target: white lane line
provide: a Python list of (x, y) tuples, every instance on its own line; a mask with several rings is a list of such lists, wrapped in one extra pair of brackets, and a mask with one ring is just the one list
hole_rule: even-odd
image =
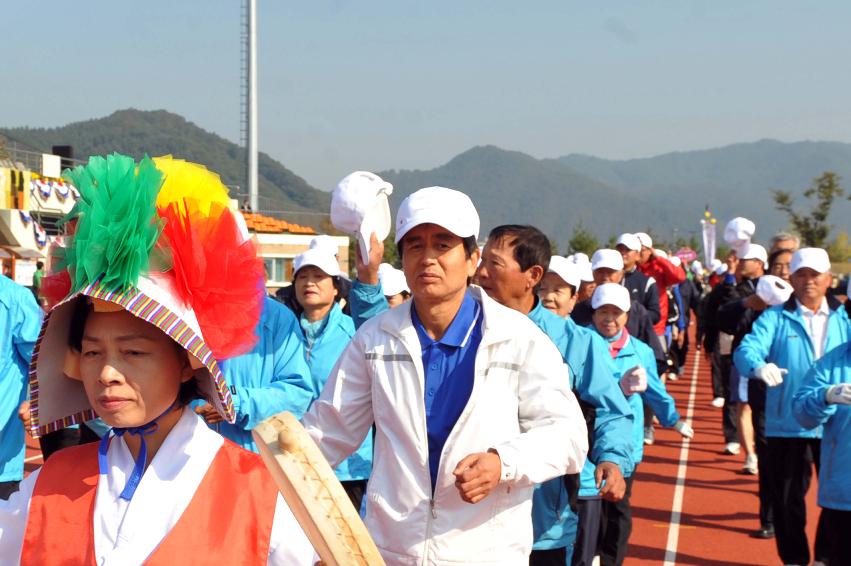
[(24, 462), (27, 463), (35, 462), (35, 461), (43, 459), (41, 454), (27, 458), (25, 458)]
[[(683, 438), (680, 455), (670, 521), (665, 554), (663, 566), (675, 566), (677, 551), (686, 475), (690, 442), (688, 438)], [(693, 351), (695, 359), (691, 380), (688, 405), (685, 419), (690, 425), (692, 420), (697, 386), (697, 377), (701, 352)]]

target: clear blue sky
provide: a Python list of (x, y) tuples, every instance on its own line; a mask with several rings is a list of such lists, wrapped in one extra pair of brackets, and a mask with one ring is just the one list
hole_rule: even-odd
[[(353, 169), (432, 168), (475, 145), (492, 144), (544, 158), (579, 152), (613, 158), (638, 157), (760, 139), (851, 141), (851, 32), (851, 2), (575, 1), (308, 1), (258, 0), (260, 113), (260, 148), (318, 187), (327, 189)], [(236, 142), (239, 134), (239, 0), (183, 0), (136, 2), (18, 1), (4, 10), (0, 125), (50, 127), (103, 116), (121, 108), (167, 109)]]

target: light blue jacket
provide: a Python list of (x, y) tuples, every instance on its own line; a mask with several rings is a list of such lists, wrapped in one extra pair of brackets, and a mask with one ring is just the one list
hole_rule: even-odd
[[(596, 496), (595, 462), (609, 461), (618, 465), (624, 475), (633, 467), (629, 440), (634, 418), (629, 406), (612, 376), (613, 368), (605, 342), (591, 330), (580, 327), (570, 319), (565, 320), (546, 309), (538, 302), (529, 315), (530, 319), (549, 336), (556, 345), (571, 370), (571, 387), (582, 400), (595, 407), (594, 444), (580, 476), (580, 497)], [(533, 525), (534, 539), (533, 550), (561, 548), (571, 545), (575, 537), (575, 522), (568, 504), (568, 496), (563, 478), (558, 477), (536, 486), (533, 496)]]
[[(354, 324), (351, 318), (343, 313), (339, 305), (335, 304), (326, 317), (319, 334), (310, 345), (304, 332), (300, 333), (305, 352), (306, 360), (310, 370), (314, 388), (320, 392), (327, 381), (330, 373), (343, 351), (349, 343), (355, 332)], [(358, 450), (335, 468), (336, 476), (342, 481), (368, 479), (371, 473), (373, 452), (373, 438), (370, 432)]]
[[(766, 309), (756, 320), (750, 333), (746, 335), (734, 353), (734, 363), (743, 377), (753, 377), (756, 369), (770, 362), (788, 371), (780, 385), (766, 388), (765, 426), (767, 437), (810, 438), (821, 438), (821, 426), (804, 427), (793, 416), (792, 403), (803, 378), (814, 362), (814, 348), (794, 296), (784, 304)], [(849, 340), (848, 319), (844, 309), (834, 298), (828, 297), (829, 316), (824, 352), (828, 351)]]
[(25, 450), (24, 428), (17, 415), (18, 406), (27, 398), (28, 369), (34, 345), (38, 337), (42, 319), (42, 312), (30, 290), (19, 285), (4, 275), (0, 275), (0, 482), (19, 481), (23, 479)]
[(306, 361), (299, 323), (292, 311), (277, 301), (266, 297), (257, 331), (259, 340), (254, 349), (247, 353), (221, 362), (220, 367), (231, 390), (237, 421), (233, 424), (222, 422), (210, 427), (244, 448), (257, 452), (250, 430), (263, 420), (281, 411), (290, 411), (299, 419), (319, 392), (311, 377), (311, 373)]
[(832, 385), (851, 382), (851, 340), (826, 354), (816, 362), (804, 378), (793, 399), (794, 415), (803, 428), (814, 428), (824, 424), (823, 437), (821, 444), (821, 463), (818, 480), (818, 504), (823, 507), (844, 511), (851, 511), (851, 406), (825, 403), (825, 391)]
[[(644, 445), (644, 417), (643, 406), (645, 401), (651, 407), (663, 426), (672, 427), (681, 418), (676, 409), (674, 400), (667, 391), (665, 386), (658, 375), (653, 350), (643, 342), (630, 336), (629, 341), (618, 353), (617, 357), (613, 360), (615, 367), (613, 376), (620, 390), (619, 382), (625, 372), (640, 364), (647, 372), (647, 390), (640, 394), (632, 394), (627, 398), (634, 415), (633, 427), (631, 433), (632, 455), (633, 467), (623, 473), (625, 477), (630, 477), (634, 472), (635, 467), (642, 461)], [(621, 336), (613, 337), (613, 341)]]

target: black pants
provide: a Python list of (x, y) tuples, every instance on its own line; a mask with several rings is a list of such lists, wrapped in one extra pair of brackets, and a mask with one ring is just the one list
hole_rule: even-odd
[(829, 545), (829, 550), (827, 555), (830, 565), (846, 565), (851, 564), (851, 547), (846, 540), (851, 532), (851, 511), (844, 511), (826, 508), (823, 508), (819, 524), (824, 523), (828, 540), (840, 542)]
[(0, 500), (8, 500), (10, 496), (14, 493), (18, 491), (20, 481), (6, 481), (4, 482), (0, 482)]
[(591, 566), (598, 547), (598, 540), (601, 526), (602, 514), (602, 499), (598, 498), (589, 499), (580, 498), (577, 502), (577, 508), (578, 522), (576, 540), (571, 561), (571, 566)]
[(355, 508), (356, 512), (360, 512), (363, 499), (367, 485), (367, 480), (350, 480), (348, 481), (342, 481), (341, 483)]
[(556, 548), (558, 549), (540, 550), (533, 550), (530, 555), (529, 562), (530, 566), (566, 566), (566, 548)]
[(602, 505), (602, 513), (601, 528), (598, 548), (602, 566), (618, 566), (622, 564), (626, 556), (628, 542), (632, 528), (632, 518), (630, 500), (635, 472), (630, 477), (625, 477), (626, 489), (624, 497), (621, 501), (616, 503), (603, 500)]
[[(721, 397), (725, 399), (725, 404), (722, 410), (722, 427), (725, 443), (739, 442), (738, 435), (738, 428), (736, 403), (731, 400), (730, 376), (732, 368), (732, 355), (721, 355), (716, 349), (711, 356), (713, 391), (713, 397)], [(715, 382), (720, 379), (720, 383)]]
[(43, 459), (45, 462), (51, 455), (57, 451), (67, 447), (99, 441), (100, 439), (96, 433), (84, 424), (80, 424), (79, 428), (64, 428), (44, 435), (38, 438)]
[[(772, 486), (775, 533), (775, 540), (779, 556), (785, 564), (809, 564), (810, 560), (809, 544), (805, 530), (806, 524), (806, 509), (805, 496), (811, 483), (813, 463), (818, 471), (820, 452), (820, 439), (769, 437), (767, 441), (769, 466), (767, 471), (772, 477)], [(824, 516), (822, 513), (816, 530), (815, 559), (825, 561), (829, 553), (829, 547)]]
[(773, 528), (773, 498), (771, 486), (772, 475), (770, 471), (769, 460), (767, 452), (767, 440), (765, 434), (765, 407), (766, 387), (765, 383), (757, 379), (748, 379), (748, 402), (751, 408), (751, 418), (754, 431), (755, 449), (758, 459), (758, 486), (760, 527), (765, 528)]

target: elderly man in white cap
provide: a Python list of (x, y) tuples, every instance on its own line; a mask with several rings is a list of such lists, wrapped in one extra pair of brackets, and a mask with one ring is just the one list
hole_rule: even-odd
[(302, 422), (333, 466), (353, 452), (375, 424), (375, 458), (367, 495), (366, 524), (387, 564), (465, 563), (511, 565), (527, 563), (532, 543), (531, 502), (534, 485), (583, 468), (587, 451), (587, 431), (579, 405), (568, 387), (568, 370), (554, 344), (523, 314), (498, 304), (469, 282), (477, 268), (479, 217), (469, 197), (458, 191), (432, 186), (413, 193), (402, 202), (396, 220), (396, 242), (413, 299), (364, 322), (334, 368), (323, 391)]
[(660, 319), (653, 325), (656, 333), (663, 341), (668, 314), (668, 305), (667, 288), (682, 282), (685, 278), (684, 271), (676, 267), (666, 258), (661, 250), (654, 249), (651, 237), (647, 233), (640, 232), (635, 234), (642, 246), (639, 253), (638, 268), (642, 273), (654, 279), (659, 294)]
[[(774, 511), (775, 540), (780, 558), (786, 564), (809, 564), (810, 554), (805, 528), (806, 522), (805, 496), (812, 476), (811, 463), (815, 461), (818, 470), (822, 430), (820, 426), (809, 428), (801, 425), (794, 417), (793, 399), (811, 365), (826, 353), (849, 340), (849, 323), (847, 315), (839, 302), (825, 294), (831, 282), (830, 263), (825, 249), (802, 248), (793, 255), (791, 280), (795, 295), (784, 303), (765, 310), (735, 352), (734, 361), (741, 375), (764, 381), (767, 385), (765, 414), (766, 422), (768, 472), (771, 476)], [(834, 542), (826, 539), (824, 526), (820, 520), (815, 543), (815, 560), (825, 561)]]
[(616, 243), (616, 250), (622, 255), (624, 275), (622, 283), (630, 292), (632, 300), (641, 303), (649, 313), (651, 320), (651, 324), (656, 324), (661, 318), (659, 295), (655, 280), (641, 272), (638, 267), (642, 246), (641, 242), (636, 234), (624, 233), (619, 236)]

